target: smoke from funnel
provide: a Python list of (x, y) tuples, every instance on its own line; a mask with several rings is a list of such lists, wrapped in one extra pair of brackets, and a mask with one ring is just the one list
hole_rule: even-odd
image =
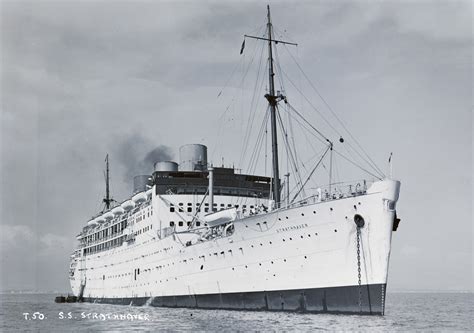
[(114, 154), (117, 160), (123, 166), (123, 180), (127, 183), (132, 184), (134, 176), (147, 174), (151, 175), (153, 171), (154, 163), (158, 161), (172, 160), (172, 149), (163, 145), (158, 146), (148, 139), (139, 134), (135, 134), (124, 139), (124, 141), (116, 145), (116, 151)]

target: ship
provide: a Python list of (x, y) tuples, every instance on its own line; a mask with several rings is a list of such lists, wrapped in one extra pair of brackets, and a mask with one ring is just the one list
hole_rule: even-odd
[[(273, 53), (277, 44), (293, 44), (275, 38), (268, 6), (265, 36), (244, 35), (241, 54), (247, 38), (268, 44), (268, 89), (265, 95), (271, 131), (272, 176), (259, 176), (250, 172), (244, 173), (233, 167), (215, 166), (208, 162), (207, 147), (201, 144), (186, 144), (179, 149), (179, 161), (156, 161), (152, 174), (135, 176), (132, 195), (122, 202), (113, 201), (109, 192), (109, 161), (106, 157), (106, 194), (103, 200), (104, 210), (89, 219), (77, 236), (77, 246), (70, 257), (69, 278), (73, 294), (81, 301), (97, 303), (214, 309), (384, 315), (392, 236), (399, 224), (396, 208), (400, 190), (400, 181), (392, 179), (391, 175), (349, 184), (332, 184), (330, 167), (328, 184), (309, 191), (302, 191), (307, 180), (300, 182), (297, 191), (290, 196), (289, 186), (280, 179), (278, 148), (278, 110), (281, 103), (288, 103), (288, 98), (279, 91), (275, 92)], [(326, 148), (309, 178), (327, 157), (332, 161), (335, 144), (310, 123), (306, 125), (322, 137)]]

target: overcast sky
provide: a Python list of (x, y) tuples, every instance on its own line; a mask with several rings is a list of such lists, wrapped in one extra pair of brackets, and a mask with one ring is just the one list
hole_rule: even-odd
[[(245, 66), (254, 58), (256, 70), (262, 44), (247, 39), (244, 55), (238, 55), (244, 34), (258, 34), (265, 23), (266, 2), (204, 2), (70, 1), (66, 3), (39, 1), (1, 1), (1, 123), (0, 252), (1, 260), (0, 289), (69, 290), (68, 277), (69, 255), (75, 245), (75, 236), (90, 217), (98, 211), (104, 191), (103, 163), (106, 152), (110, 154), (113, 195), (121, 201), (131, 192), (131, 175), (152, 171), (147, 153), (161, 145), (166, 157), (177, 159), (179, 146), (186, 143), (203, 143), (209, 147), (209, 158), (215, 164), (233, 165), (246, 171), (249, 153), (241, 154), (249, 112), (256, 111), (253, 129), (257, 133), (265, 110), (263, 94), (258, 95), (259, 104), (252, 109), (249, 104), (254, 86), (252, 73), (241, 81)], [(321, 94), (382, 170), (386, 171), (388, 154), (393, 151), (394, 177), (402, 181), (398, 213), (402, 221), (398, 231), (394, 233), (390, 269), (389, 290), (473, 290), (472, 217), (472, 7), (469, 1), (421, 1), (353, 1), (271, 2), (273, 20), (278, 36), (299, 43), (297, 48), (279, 46), (278, 55), (296, 86), (330, 119), (330, 112), (306, 82), (288, 54), (293, 54)], [(289, 97), (294, 87), (286, 80), (288, 98), (335, 141), (340, 137), (331, 131), (302, 97)], [(338, 178), (350, 180), (356, 174), (339, 161)], [(306, 143), (300, 146), (301, 154), (310, 151)], [(256, 170), (262, 174), (269, 170), (261, 166)]]

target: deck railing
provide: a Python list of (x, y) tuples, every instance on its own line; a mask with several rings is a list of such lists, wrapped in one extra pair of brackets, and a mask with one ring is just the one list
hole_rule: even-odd
[(303, 206), (310, 204), (321, 202), (343, 199), (349, 197), (353, 197), (365, 194), (369, 185), (374, 182), (363, 179), (354, 181), (336, 183), (329, 185), (317, 188), (308, 189), (314, 191), (313, 194), (297, 201), (291, 202), (288, 205), (284, 199), (278, 209), (285, 209)]

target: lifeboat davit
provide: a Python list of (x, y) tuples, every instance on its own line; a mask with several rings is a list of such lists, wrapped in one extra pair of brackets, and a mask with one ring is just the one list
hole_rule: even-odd
[(114, 218), (114, 214), (110, 211), (109, 211), (103, 215), (104, 219), (107, 221), (109, 221), (113, 219)]
[(125, 202), (121, 204), (121, 207), (126, 211), (128, 211), (134, 208), (135, 206), (135, 202), (132, 201), (132, 200), (129, 200), (125, 201)]
[(125, 211), (121, 206), (116, 206), (118, 207), (113, 208), (111, 212), (115, 215), (113, 216), (118, 216), (122, 215)]
[(139, 192), (132, 197), (132, 201), (138, 204), (146, 201), (147, 200), (147, 196), (146, 192)]

